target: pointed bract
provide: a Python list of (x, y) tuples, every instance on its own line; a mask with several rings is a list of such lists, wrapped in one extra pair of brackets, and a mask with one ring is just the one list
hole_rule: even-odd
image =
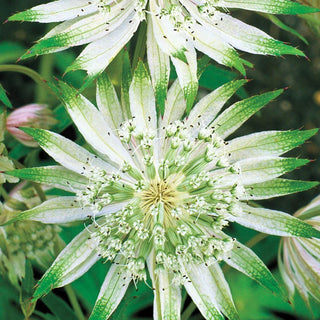
[[(61, 22), (24, 54), (23, 58), (60, 51), (75, 46), (88, 44), (72, 65), (68, 67), (67, 71), (82, 69), (86, 70), (91, 81), (104, 70), (120, 51), (132, 38), (142, 21), (146, 20), (148, 24), (148, 43), (147, 47), (152, 79), (155, 87), (155, 95), (160, 109), (163, 111), (165, 87), (168, 83), (168, 62), (170, 57), (177, 70), (178, 76), (186, 98), (189, 112), (197, 90), (197, 80), (195, 76), (196, 60), (195, 48), (219, 63), (236, 69), (245, 76), (245, 67), (251, 64), (240, 58), (235, 48), (255, 54), (267, 54), (279, 56), (286, 54), (305, 56), (300, 50), (274, 39), (262, 31), (232, 17), (229, 13), (229, 9), (242, 9), (273, 14), (301, 14), (315, 12), (315, 9), (290, 0), (265, 0), (261, 1), (247, 0), (237, 1), (233, 0), (203, 1), (179, 0), (174, 2), (166, 0), (162, 1), (152, 0), (130, 0), (109, 1), (101, 5), (101, 1), (97, 0), (88, 1), (82, 0), (58, 0), (37, 6), (23, 12), (15, 14), (7, 20), (12, 21)], [(161, 72), (155, 72), (152, 66), (155, 62)]]

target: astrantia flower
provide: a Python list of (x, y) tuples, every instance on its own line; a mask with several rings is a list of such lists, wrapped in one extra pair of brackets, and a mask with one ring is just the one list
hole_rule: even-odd
[(151, 280), (155, 298), (154, 319), (179, 319), (181, 308), (181, 289), (183, 285), (206, 319), (223, 319), (223, 314), (230, 319), (238, 319), (229, 289), (218, 262), (223, 261), (281, 295), (279, 286), (263, 263), (253, 252), (225, 233), (225, 227), (232, 221), (262, 232), (284, 236), (318, 237), (320, 233), (307, 223), (282, 212), (250, 206), (248, 200), (264, 199), (308, 189), (317, 183), (282, 179), (277, 177), (308, 162), (302, 159), (280, 157), (280, 155), (297, 146), (313, 135), (318, 130), (300, 131), (274, 131), (257, 133), (226, 141), (227, 137), (252, 115), (280, 94), (282, 90), (267, 93), (238, 102), (222, 112), (223, 105), (247, 80), (241, 80), (228, 83), (201, 99), (186, 118), (186, 104), (177, 81), (169, 89), (164, 117), (159, 116), (156, 111), (154, 91), (144, 65), (140, 62), (135, 72), (129, 91), (129, 107), (120, 103), (111, 82), (106, 75), (99, 77), (97, 83), (97, 108), (74, 89), (61, 82), (54, 89), (61, 98), (74, 122), (94, 152), (87, 150), (56, 133), (38, 129), (24, 128), (61, 166), (23, 169), (9, 173), (18, 177), (52, 185), (73, 192), (74, 195), (55, 198), (21, 214), (13, 221), (29, 219), (49, 223), (67, 223), (73, 221), (87, 221), (87, 226), (62, 252), (40, 281), (34, 294), (35, 300), (53, 288), (65, 285), (81, 276), (99, 259), (112, 262), (90, 319), (107, 319), (119, 304), (131, 282)]
[[(320, 239), (290, 238), (283, 238), (280, 248), (279, 255), (279, 265), (282, 276), (288, 290), (289, 294), (292, 300), (296, 289), (307, 305), (310, 307), (309, 302), (309, 296), (320, 302), (320, 293), (319, 289), (320, 279)], [(308, 205), (295, 213), (295, 216), (320, 230), (320, 197), (318, 196)]]
[[(26, 258), (33, 262), (37, 266), (44, 269), (48, 268), (54, 259), (57, 251), (56, 247), (61, 240), (58, 235), (59, 227), (50, 225), (43, 225), (42, 223), (33, 221), (28, 221), (24, 222), (17, 222), (4, 227), (0, 227), (0, 273), (11, 281), (15, 286), (19, 287), (19, 281), (25, 274), (25, 262)], [(21, 212), (32, 208), (41, 203), (39, 197), (30, 183), (21, 183), (10, 192), (8, 200), (1, 206), (0, 215), (0, 221), (5, 221), (10, 219)]]
[[(237, 8), (273, 14), (293, 14), (314, 12), (314, 9), (289, 0), (261, 0), (257, 1), (211, 0), (120, 0), (116, 1), (108, 0), (60, 0), (37, 6), (21, 13), (16, 14), (8, 19), (12, 21), (62, 22), (41, 39), (22, 58), (59, 51), (73, 46), (89, 44), (67, 71), (83, 69), (92, 77), (102, 72), (125, 44), (131, 39), (141, 22), (147, 18), (149, 31), (148, 42), (153, 42), (154, 37), (164, 66), (169, 66), (169, 55), (175, 66), (186, 97), (193, 101), (197, 89), (196, 60), (196, 49), (204, 53), (221, 64), (233, 67), (244, 73), (244, 64), (249, 64), (240, 57), (234, 48), (256, 54), (263, 54), (280, 55), (287, 54), (304, 55), (300, 51), (272, 38), (260, 30), (232, 17), (229, 13), (229, 9)], [(148, 51), (152, 50), (148, 44)]]

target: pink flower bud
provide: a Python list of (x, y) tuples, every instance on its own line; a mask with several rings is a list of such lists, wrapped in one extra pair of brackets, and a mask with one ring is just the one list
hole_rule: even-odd
[(49, 129), (58, 122), (54, 117), (52, 112), (47, 105), (35, 104), (31, 104), (21, 107), (14, 111), (8, 116), (6, 125), (8, 132), (14, 136), (18, 140), (23, 144), (30, 147), (37, 147), (38, 145), (36, 141), (31, 137), (18, 128), (23, 127), (40, 128), (45, 129)]

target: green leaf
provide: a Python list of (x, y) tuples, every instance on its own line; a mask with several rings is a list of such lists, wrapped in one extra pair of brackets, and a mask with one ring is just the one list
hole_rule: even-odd
[(27, 259), (25, 261), (25, 275), (22, 279), (20, 293), (20, 302), (21, 308), (27, 320), (30, 317), (33, 312), (35, 308), (36, 303), (31, 301), (32, 293), (33, 295), (33, 290), (35, 283), (31, 262)]
[[(61, 132), (68, 128), (72, 123), (72, 121), (64, 106), (61, 104), (60, 104), (53, 110), (54, 116), (54, 118), (57, 119), (58, 123), (52, 128), (52, 131), (57, 132)], [(68, 83), (70, 83), (69, 80)]]
[[(235, 49), (230, 45), (226, 42), (221, 40), (221, 38), (216, 34), (215, 30), (209, 30), (206, 28), (213, 29), (212, 25), (207, 24), (206, 27), (196, 23), (193, 27), (194, 44), (196, 49), (202, 52), (207, 55), (214, 60), (223, 65), (229, 66), (231, 68), (236, 68), (242, 75), (246, 75), (246, 71), (244, 67), (245, 61), (239, 57), (239, 55)], [(200, 19), (202, 23), (201, 14), (197, 14), (198, 10), (195, 5), (192, 13), (197, 15), (198, 19)]]
[(96, 11), (95, 5), (91, 2), (81, 0), (75, 1), (67, 1), (62, 0), (36, 6), (30, 9), (16, 14), (10, 17), (8, 21), (29, 21), (34, 22), (34, 21), (47, 23), (51, 22), (55, 22), (67, 20), (75, 18), (83, 15), (87, 15), (91, 13)]
[(66, 320), (64, 319), (73, 320), (78, 320), (78, 318), (74, 312), (62, 298), (52, 293), (49, 293), (49, 294), (41, 299), (41, 300), (49, 309), (59, 320)]
[(149, 286), (148, 286), (143, 282), (139, 282), (135, 285), (131, 284), (128, 289), (124, 297), (121, 302), (117, 308), (114, 312), (111, 319), (122, 319), (143, 320), (135, 316), (138, 312), (149, 307), (152, 308), (154, 300), (154, 296), (152, 291)]
[(300, 39), (307, 44), (308, 44), (308, 41), (298, 32), (294, 29), (288, 26), (284, 23), (277, 17), (273, 15), (269, 14), (265, 15), (268, 19), (278, 27), (282, 29), (291, 33), (296, 36)]
[[(312, 305), (313, 317), (298, 295), (295, 295), (295, 299), (291, 305), (286, 299), (285, 301), (274, 295), (263, 287), (249, 278), (233, 270), (227, 273), (227, 279), (230, 285), (237, 308), (240, 315), (240, 319), (251, 320), (261, 319), (276, 320), (283, 318), (305, 320), (319, 319), (320, 308), (318, 303), (313, 303)], [(280, 282), (281, 280), (277, 271), (275, 270), (274, 275)], [(265, 250), (270, 250), (270, 247), (265, 247)]]
[(0, 319), (20, 319), (18, 320), (23, 319), (25, 318), (21, 311), (17, 306), (19, 305), (19, 296), (16, 288), (1, 276), (0, 277)]
[[(210, 90), (214, 90), (230, 81), (236, 79), (234, 78), (238, 77), (238, 73), (229, 70), (225, 70), (216, 66), (212, 64), (207, 67), (204, 71), (202, 75), (199, 80), (199, 85), (206, 88)], [(242, 99), (244, 99), (248, 97), (248, 95), (245, 90), (244, 88), (240, 88), (237, 92), (237, 95)], [(199, 67), (198, 65), (198, 69), (199, 71)]]
[(320, 215), (320, 205), (316, 205), (311, 207), (306, 210), (304, 210), (300, 213), (298, 217), (303, 220), (308, 220)]
[(6, 92), (2, 85), (0, 83), (0, 101), (7, 107), (11, 109), (12, 108), (13, 108), (12, 104), (11, 103), (7, 96)]
[[(182, 36), (175, 32), (174, 26), (171, 22), (169, 17), (165, 15), (162, 15), (161, 18), (157, 15), (151, 15), (151, 19), (153, 26), (153, 32), (156, 40), (158, 44), (162, 51), (168, 55), (180, 60), (185, 63), (188, 63), (185, 53), (187, 51), (186, 44), (186, 39)], [(152, 1), (150, 3), (150, 10), (153, 12), (157, 12), (158, 8), (156, 2)]]

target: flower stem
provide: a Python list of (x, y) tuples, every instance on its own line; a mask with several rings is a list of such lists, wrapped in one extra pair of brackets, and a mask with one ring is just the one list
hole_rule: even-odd
[(41, 187), (38, 183), (32, 182), (31, 183), (32, 185), (36, 191), (41, 201), (41, 202), (45, 202), (47, 200), (46, 196)]
[(247, 242), (246, 242), (245, 246), (248, 246), (246, 247), (251, 248), (269, 236), (268, 234), (263, 233), (259, 233), (256, 235)]
[(71, 285), (66, 285), (65, 288), (67, 294), (72, 307), (75, 313), (79, 320), (86, 320), (86, 318), (83, 314), (82, 310), (75, 293)]
[(41, 77), (41, 75), (35, 71), (27, 67), (23, 66), (7, 64), (5, 65), (0, 65), (0, 72), (15, 72), (27, 75), (29, 77), (35, 82), (42, 87), (47, 91), (52, 92), (51, 88), (47, 84), (45, 79)]
[[(54, 62), (54, 56), (53, 54), (50, 54), (42, 56), (40, 63), (39, 74), (45, 79), (50, 79), (52, 75), (52, 70)], [(39, 85), (36, 87), (35, 96), (35, 100), (37, 103), (41, 103), (46, 102), (47, 92), (46, 88), (43, 86)]]
[[(55, 54), (48, 54), (46, 55), (41, 56), (39, 67), (39, 75), (44, 79), (51, 79), (52, 76), (52, 72), (54, 65)], [(35, 90), (35, 101), (38, 103), (43, 103), (47, 101), (46, 96), (47, 98), (47, 91), (44, 86), (38, 85)], [(54, 25), (55, 24), (51, 23), (47, 25), (46, 30), (48, 32), (51, 30)]]

